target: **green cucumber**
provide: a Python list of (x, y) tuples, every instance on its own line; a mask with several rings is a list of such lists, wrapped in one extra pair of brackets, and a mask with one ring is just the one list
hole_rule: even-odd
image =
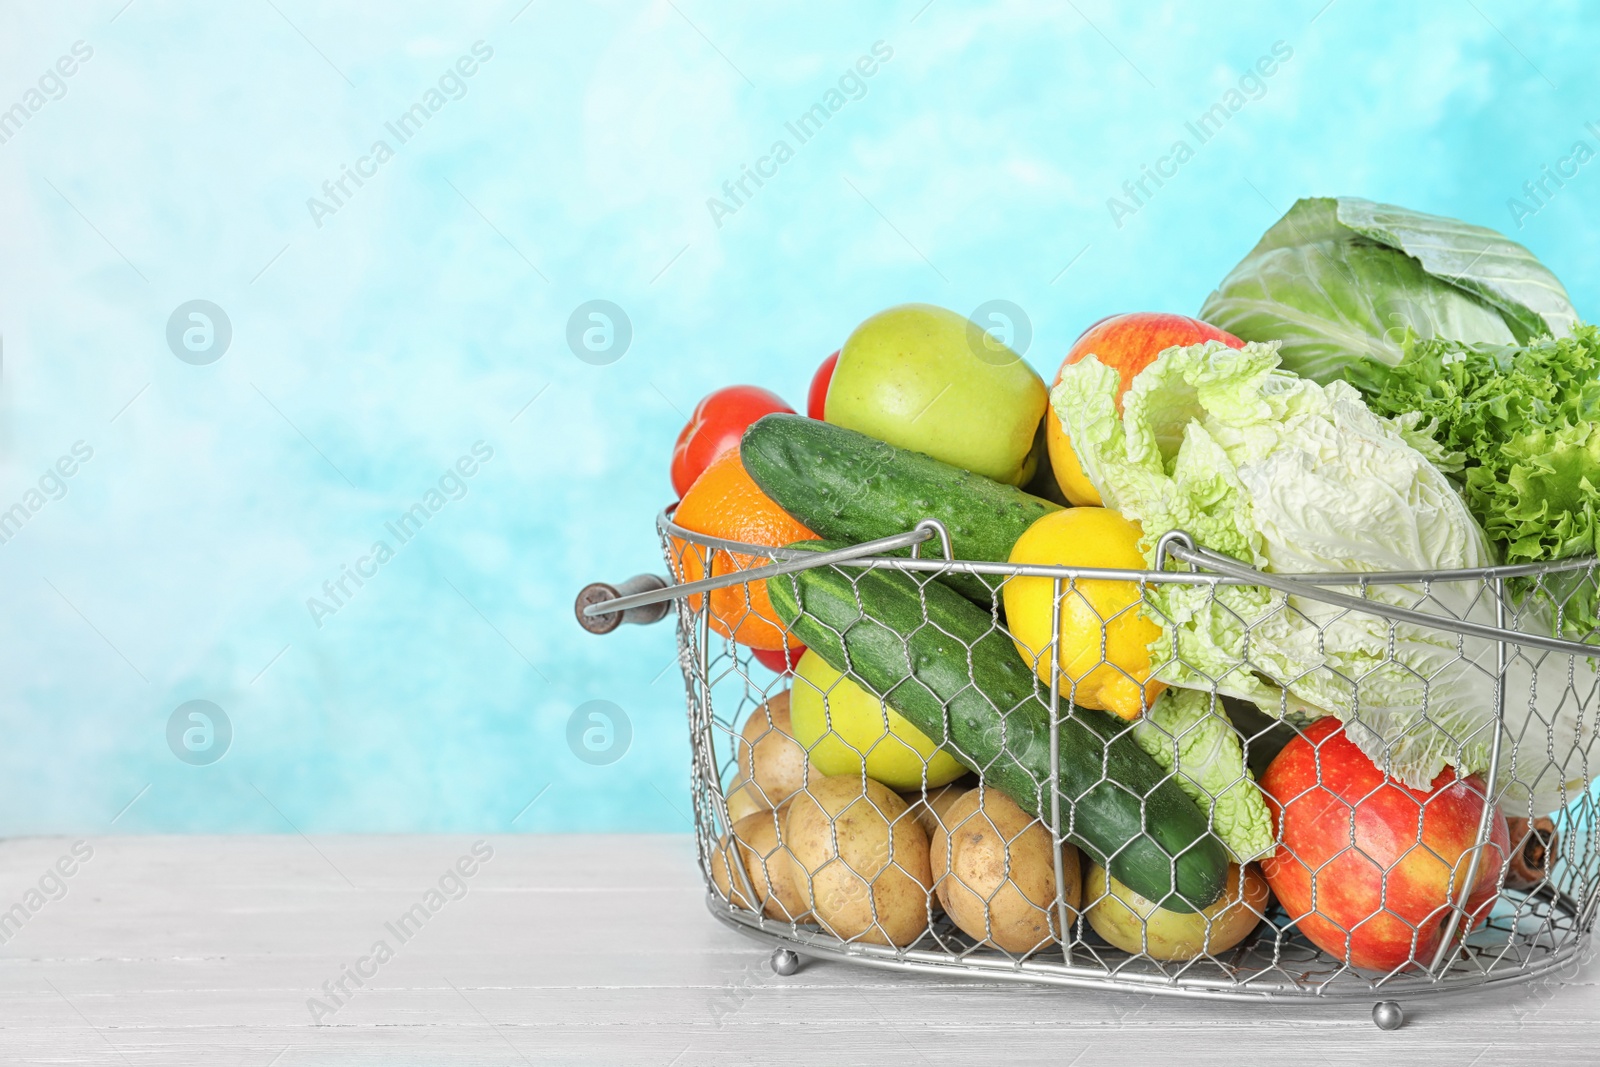
[[(1026, 811), (1050, 822), (1050, 711), (1036, 689), (1034, 676), (991, 614), (941, 584), (904, 572), (843, 566), (817, 568), (766, 580), (774, 609), (807, 647), (870, 691)], [(1223, 894), (1229, 859), (1206, 816), (1167, 773), (1138, 747), (1125, 724), (1107, 713), (1072, 707), (1059, 726), (1058, 784), (1063, 834), (1134, 891), (1170, 910), (1192, 913), (1212, 904)], [(823, 550), (841, 545), (813, 541), (791, 547)]]
[[(1005, 562), (1019, 537), (1033, 522), (1061, 507), (1016, 488), (851, 430), (802, 416), (778, 413), (765, 416), (745, 430), (741, 445), (742, 463), (757, 485), (783, 509), (822, 538), (857, 544), (905, 532), (927, 517), (940, 520), (949, 531), (955, 559), (982, 562)], [(941, 579), (976, 602), (988, 606), (1001, 579), (987, 576), (948, 574)], [(922, 550), (924, 556), (940, 553), (937, 545)]]

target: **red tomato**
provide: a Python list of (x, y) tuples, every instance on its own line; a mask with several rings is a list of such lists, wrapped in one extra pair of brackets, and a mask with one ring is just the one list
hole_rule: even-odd
[(787, 674), (792, 673), (795, 665), (807, 649), (789, 636), (786, 650), (774, 650), (752, 649), (752, 653), (759, 662), (778, 674)]
[(825, 405), (829, 386), (840, 354), (838, 350), (823, 362), (816, 373), (809, 388), (807, 404), (807, 415), (816, 420), (823, 420), (825, 416)]
[(699, 476), (718, 456), (738, 444), (745, 429), (764, 415), (775, 412), (794, 413), (793, 409), (774, 393), (756, 386), (741, 385), (726, 387), (709, 394), (695, 408), (690, 419), (678, 436), (671, 464), (671, 481), (680, 500)]

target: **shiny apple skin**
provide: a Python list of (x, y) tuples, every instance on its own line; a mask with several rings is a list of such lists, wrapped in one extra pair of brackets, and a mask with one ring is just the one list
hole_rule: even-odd
[[(1340, 721), (1329, 716), (1312, 724), (1282, 750), (1260, 780), (1281, 839), (1277, 851), (1261, 864), (1270, 887), (1300, 932), (1320, 948), (1362, 969), (1386, 973), (1431, 962), (1473, 856), (1486, 800), (1484, 782), (1476, 776), (1460, 778), (1447, 767), (1427, 791), (1410, 788), (1385, 775), (1349, 740)], [(1510, 847), (1506, 821), (1497, 808), (1491, 816), (1491, 830), (1466, 907), (1473, 926), (1487, 916)]]

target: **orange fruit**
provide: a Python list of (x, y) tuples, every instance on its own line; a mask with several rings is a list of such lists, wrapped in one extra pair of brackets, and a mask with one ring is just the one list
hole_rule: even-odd
[[(744, 469), (737, 446), (715, 459), (691, 486), (674, 512), (673, 521), (686, 530), (732, 541), (774, 547), (818, 537), (790, 516), (764, 493)], [(710, 591), (711, 627), (718, 633), (754, 649), (773, 651), (784, 648), (786, 630), (774, 611), (763, 580)], [(771, 560), (754, 555), (707, 549), (673, 537), (674, 555), (673, 566), (680, 582), (693, 582), (705, 577), (705, 556), (710, 553), (712, 577), (765, 565)], [(702, 598), (698, 595), (689, 597), (691, 609), (700, 610)]]

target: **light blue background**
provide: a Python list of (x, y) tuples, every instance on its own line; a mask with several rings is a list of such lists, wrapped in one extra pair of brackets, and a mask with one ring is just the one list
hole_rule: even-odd
[[(1016, 301), (1032, 319), (1031, 363), (1048, 374), (1081, 328), (1106, 314), (1139, 309), (1189, 311), (1298, 195), (1357, 194), (1499, 227), (1533, 247), (1592, 316), (1600, 162), (1591, 163), (1518, 231), (1506, 203), (1600, 119), (1593, 77), (1600, 22), (1572, 3), (1237, 2), (1209, 5), (900, 2), (887, 4), (479, 3), (346, 6), (342, 13), (300, 0), (218, 5), (112, 0), (90, 5), (8, 5), (0, 38), (0, 109), (11, 106), (79, 39), (94, 55), (0, 150), (1, 510), (81, 439), (95, 455), (0, 551), (4, 744), (0, 746), (0, 832), (687, 830), (688, 744), (671, 631), (664, 625), (590, 638), (572, 623), (571, 596), (585, 581), (661, 569), (651, 519), (668, 498), (667, 463), (677, 428), (700, 395), (727, 382), (760, 382), (801, 405), (812, 369), (868, 313), (910, 299), (969, 310), (994, 297)], [(348, 604), (318, 629), (305, 603), (481, 439), (495, 456)], [(894, 56), (759, 193), (718, 228), (705, 205), (880, 39)], [(494, 57), (335, 214), (314, 223), (306, 204), (479, 39)], [(1281, 39), (1294, 54), (1216, 136), (1119, 229), (1106, 204)], [(192, 768), (167, 749), (167, 717), (188, 699), (214, 700), (233, 721), (233, 747), (219, 763)], [(232, 347), (209, 367), (181, 363), (165, 345), (167, 316), (196, 297), (216, 301), (233, 321)], [(615, 701), (632, 719), (632, 749), (608, 767), (576, 760), (564, 740), (572, 709), (593, 698)], [(596, 297), (625, 307), (635, 338), (620, 362), (594, 367), (566, 348), (567, 316)]]

